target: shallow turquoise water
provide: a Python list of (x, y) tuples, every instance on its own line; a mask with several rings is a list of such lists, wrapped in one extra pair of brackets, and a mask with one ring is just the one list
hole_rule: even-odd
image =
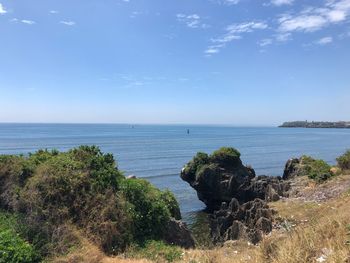
[[(183, 216), (186, 221), (192, 222), (198, 211), (205, 207), (198, 199), (195, 192), (184, 182), (178, 177), (183, 165), (189, 161), (198, 151), (211, 152), (222, 146), (231, 146), (241, 150), (243, 163), (252, 165), (257, 174), (282, 175), (285, 162), (290, 158), (305, 154), (324, 159), (331, 163), (335, 163), (335, 158), (341, 154), (350, 147), (350, 129), (305, 129), (301, 128), (287, 129), (277, 128), (227, 127), (217, 126), (151, 125), (91, 124), (0, 124), (0, 153), (12, 154), (27, 153), (42, 148), (65, 150), (82, 144), (99, 145), (104, 152), (112, 152), (117, 159), (119, 168), (124, 171), (126, 175), (133, 174), (139, 177), (144, 177), (160, 188), (168, 188), (174, 192), (181, 206)], [(189, 128), (190, 133), (186, 134)]]

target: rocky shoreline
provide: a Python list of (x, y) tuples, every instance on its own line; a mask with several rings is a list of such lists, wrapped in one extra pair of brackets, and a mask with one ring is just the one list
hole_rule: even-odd
[(203, 153), (199, 153), (187, 164), (183, 168), (181, 172), (181, 178), (190, 184), (190, 186), (196, 190), (198, 198), (206, 205), (210, 220), (210, 234), (213, 244), (219, 244), (231, 240), (245, 239), (254, 244), (256, 244), (261, 241), (264, 235), (271, 232), (276, 211), (269, 207), (269, 202), (277, 201), (283, 198), (289, 197), (294, 180), (297, 177), (307, 175), (318, 183), (326, 180), (338, 172), (331, 168), (328, 164), (321, 160), (317, 160), (307, 156), (291, 159), (286, 162), (283, 177), (275, 177), (263, 175), (257, 176), (253, 168), (249, 166), (244, 166), (240, 158), (240, 154), (235, 148), (221, 148), (210, 155)]

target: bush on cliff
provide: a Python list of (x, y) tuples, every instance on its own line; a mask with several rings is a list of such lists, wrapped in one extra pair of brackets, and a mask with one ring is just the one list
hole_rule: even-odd
[(21, 156), (0, 156), (0, 208), (13, 212), (22, 214), (23, 222), (29, 227), (26, 232), (27, 238), (39, 251), (42, 256), (65, 253), (75, 246), (79, 244), (79, 233), (86, 235), (98, 245), (107, 253), (114, 253), (123, 250), (133, 242), (141, 242), (149, 238), (161, 238), (163, 229), (171, 216), (179, 217), (179, 207), (173, 195), (169, 191), (162, 192), (144, 181), (137, 179), (127, 180), (117, 168), (113, 155), (109, 154), (103, 154), (97, 146), (82, 146), (65, 152), (41, 150), (27, 157)]
[(324, 160), (313, 159), (312, 157), (303, 155), (300, 162), (301, 166), (300, 175), (305, 175), (309, 177), (309, 178), (317, 181), (318, 182), (323, 182), (327, 180), (334, 175), (330, 172), (331, 166), (327, 164)]
[(207, 153), (198, 152), (194, 157), (183, 169), (184, 169), (181, 174), (183, 180), (188, 181), (193, 181), (201, 177), (197, 173), (203, 168), (202, 170), (209, 167), (211, 170), (215, 170), (212, 163), (219, 164), (225, 166), (230, 166), (242, 163), (241, 162), (240, 157), (240, 152), (234, 148), (228, 147), (223, 147), (213, 152), (211, 155), (205, 154)]
[(350, 170), (350, 150), (347, 150), (344, 154), (337, 158), (337, 162), (339, 167), (343, 170)]
[(165, 230), (167, 223), (170, 219), (170, 217), (174, 217), (180, 219), (180, 213), (176, 199), (173, 196), (170, 192), (163, 192), (159, 190), (146, 181), (139, 179), (130, 179), (121, 181), (120, 189), (126, 199), (131, 205), (129, 209), (133, 223), (133, 234), (136, 239), (141, 242), (150, 239), (161, 239)]
[(240, 153), (237, 149), (230, 147), (223, 147), (213, 152), (210, 158), (213, 162), (224, 164), (230, 164), (240, 162), (240, 158), (241, 154)]
[(199, 152), (198, 152), (190, 162), (183, 168), (184, 170), (182, 173), (182, 175), (186, 175), (186, 178), (182, 178), (186, 181), (191, 181), (195, 180), (196, 176), (196, 172), (199, 167), (205, 164), (209, 163), (209, 155), (205, 153)]

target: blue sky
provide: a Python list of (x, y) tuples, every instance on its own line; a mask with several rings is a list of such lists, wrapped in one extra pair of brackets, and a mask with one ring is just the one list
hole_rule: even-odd
[(51, 122), (178, 123), (246, 125), (275, 125), (286, 120), (350, 120), (350, 0), (122, 0), (87, 0), (66, 1), (38, 0), (34, 1), (0, 0), (0, 122)]

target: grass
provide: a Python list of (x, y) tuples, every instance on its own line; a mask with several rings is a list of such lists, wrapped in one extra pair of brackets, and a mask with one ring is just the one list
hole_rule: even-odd
[(161, 241), (147, 241), (144, 245), (140, 246), (134, 246), (129, 248), (125, 254), (127, 258), (149, 259), (153, 262), (176, 262), (181, 260), (183, 255), (183, 250), (179, 247), (168, 245)]

